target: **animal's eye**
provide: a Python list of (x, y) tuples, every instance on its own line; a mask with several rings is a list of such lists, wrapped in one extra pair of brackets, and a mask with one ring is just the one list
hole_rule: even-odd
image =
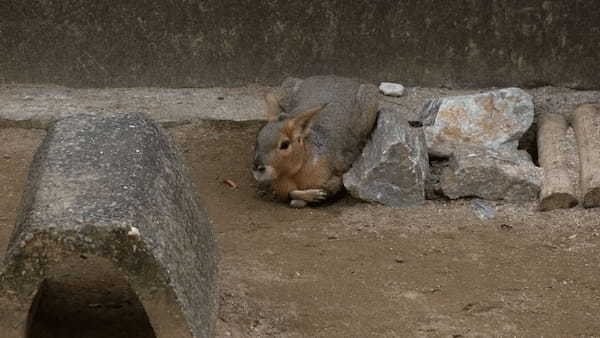
[(280, 149), (285, 150), (286, 148), (287, 150), (290, 144), (290, 142), (288, 141), (283, 141), (280, 145)]

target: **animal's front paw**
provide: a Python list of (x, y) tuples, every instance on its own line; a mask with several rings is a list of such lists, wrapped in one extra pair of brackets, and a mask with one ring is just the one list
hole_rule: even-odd
[(295, 190), (290, 193), (290, 197), (294, 200), (302, 200), (308, 202), (318, 202), (322, 201), (326, 199), (328, 195), (326, 191), (322, 189), (307, 189), (305, 190)]
[(327, 198), (328, 194), (325, 190), (321, 189), (309, 189), (304, 191), (306, 194), (307, 199), (305, 199), (306, 201), (311, 202), (317, 202), (325, 200)]

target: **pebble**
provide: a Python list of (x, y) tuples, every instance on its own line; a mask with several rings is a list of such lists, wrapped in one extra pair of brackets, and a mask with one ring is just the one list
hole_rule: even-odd
[(379, 87), (379, 90), (385, 95), (398, 97), (403, 95), (405, 89), (403, 85), (395, 83), (387, 82), (382, 82)]

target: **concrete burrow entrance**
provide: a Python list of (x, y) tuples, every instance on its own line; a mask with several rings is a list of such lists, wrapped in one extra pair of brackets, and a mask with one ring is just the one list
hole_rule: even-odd
[[(54, 123), (36, 154), (30, 170), (20, 214), (9, 244), (0, 276), (0, 301), (7, 306), (0, 307), (0, 330), (4, 337), (52, 337), (51, 331), (80, 330), (93, 329), (97, 332), (115, 330), (122, 333), (133, 330), (142, 336), (171, 337), (207, 337), (213, 334), (216, 311), (216, 247), (211, 224), (203, 208), (199, 205), (178, 155), (159, 126), (144, 115), (133, 113), (99, 118), (85, 115), (74, 116)], [(72, 308), (61, 307), (61, 299), (81, 297)], [(108, 276), (117, 274), (114, 285), (102, 283)], [(94, 315), (94, 310), (101, 310), (104, 316)]]
[(42, 282), (30, 309), (27, 321), (29, 323), (26, 334), (28, 338), (78, 337), (152, 338), (156, 336), (144, 307), (124, 275), (120, 273), (114, 264), (102, 257), (81, 255), (77, 257), (72, 257), (49, 269), (47, 278)]

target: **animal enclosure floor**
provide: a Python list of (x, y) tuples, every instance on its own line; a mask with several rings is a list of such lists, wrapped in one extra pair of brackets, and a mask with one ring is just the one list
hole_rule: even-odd
[[(183, 155), (203, 202), (215, 224), (220, 252), (220, 304), (218, 336), (337, 337), (403, 337), (540, 336), (600, 336), (600, 209), (574, 209), (539, 213), (535, 203), (515, 204), (494, 203), (497, 215), (491, 220), (479, 220), (468, 200), (427, 202), (424, 206), (408, 209), (394, 209), (344, 198), (328, 206), (298, 210), (258, 197), (249, 169), (258, 123), (202, 122), (170, 129)], [(16, 213), (32, 154), (44, 135), (40, 130), (0, 129), (0, 251), (2, 256), (16, 218)], [(237, 188), (225, 184), (230, 179)], [(69, 337), (81, 337), (76, 331)], [(98, 317), (104, 313), (96, 308)]]

